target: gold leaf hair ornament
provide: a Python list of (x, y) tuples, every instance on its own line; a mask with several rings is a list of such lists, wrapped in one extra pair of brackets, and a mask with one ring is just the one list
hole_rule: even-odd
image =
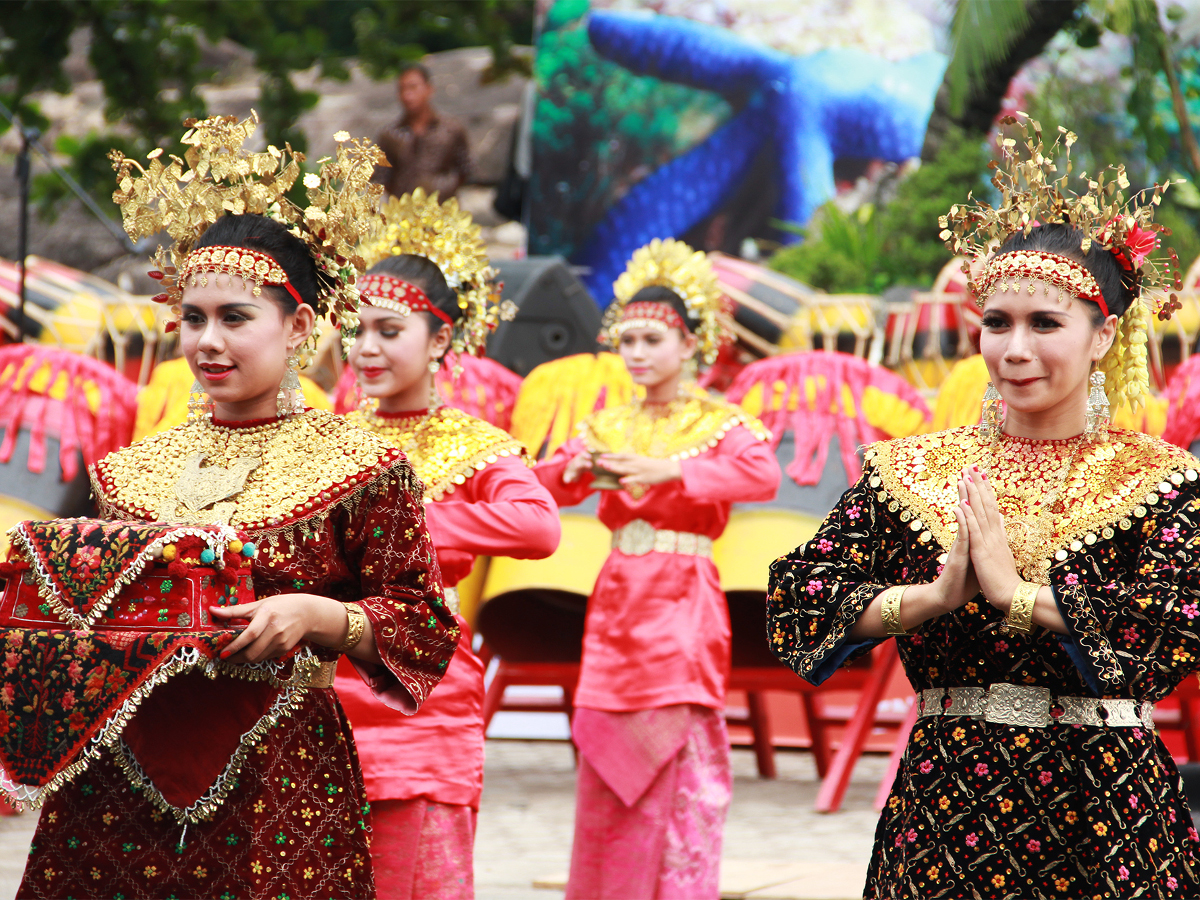
[[(440, 203), (437, 192), (427, 195), (421, 187), (398, 198), (390, 197), (382, 207), (383, 226), (359, 247), (367, 269), (389, 256), (410, 255), (424, 257), (435, 264), (456, 296), (461, 315), (453, 325), (451, 348), (454, 352), (481, 356), (491, 333), (501, 320), (512, 320), (517, 308), (511, 301), (499, 302), (501, 285), (496, 279), (497, 272), (490, 266), (481, 228), (467, 212), (459, 208), (456, 197)], [(410, 312), (421, 307), (420, 302), (407, 304)], [(378, 305), (386, 306), (388, 297), (380, 295)], [(362, 302), (373, 304), (369, 290)]]
[[(342, 130), (335, 134), (336, 154), (319, 161), (319, 171), (302, 176), (309, 204), (302, 210), (286, 197), (300, 175), (305, 156), (286, 145), (283, 150), (270, 145), (262, 152), (248, 152), (243, 147), (259, 125), (256, 112), (244, 120), (229, 115), (186, 121), (182, 142), (189, 147), (182, 159), (172, 154), (164, 165), (161, 148), (149, 153), (146, 167), (114, 150), (109, 154), (119, 182), (112, 199), (121, 206), (124, 228), (134, 241), (166, 230), (173, 242), (169, 249), (158, 247), (154, 260), (165, 291), (154, 299), (168, 304), (175, 315), (167, 330), (177, 327), (184, 287), (217, 272), (242, 277), (259, 294), (264, 284), (279, 284), (297, 295), (280, 266), (268, 255), (242, 248), (202, 248), (193, 262), (193, 248), (208, 228), (224, 215), (256, 214), (274, 219), (306, 244), (317, 269), (318, 295), (313, 310), (342, 329), (343, 347), (349, 349), (357, 326), (358, 295), (354, 283), (365, 267), (357, 248), (363, 236), (377, 228), (377, 204), (383, 186), (370, 183), (375, 167), (386, 159), (372, 141), (355, 139)], [(315, 330), (307, 352), (317, 341)]]
[(658, 327), (657, 323), (666, 323), (670, 317), (650, 314), (649, 305), (663, 307), (664, 303), (630, 305), (630, 299), (646, 286), (663, 286), (680, 297), (690, 317), (699, 323), (695, 328), (700, 356), (707, 366), (715, 361), (722, 344), (727, 338), (718, 321), (718, 313), (722, 311), (723, 296), (714, 270), (706, 254), (695, 250), (684, 242), (669, 238), (664, 240), (656, 239), (634, 252), (625, 271), (613, 285), (614, 300), (605, 312), (600, 338), (611, 347), (617, 347), (622, 332), (632, 327)]
[[(1040, 124), (1022, 113), (1000, 119), (1003, 125), (1019, 125), (1022, 140), (1004, 136), (1000, 142), (1001, 160), (990, 164), (995, 171), (992, 182), (1000, 194), (1000, 204), (995, 208), (968, 195), (968, 203), (952, 206), (948, 214), (939, 218), (940, 236), (952, 253), (966, 256), (963, 268), (971, 294), (980, 308), (995, 291), (1017, 290), (1020, 279), (1039, 280), (1069, 294), (1096, 302), (1107, 316), (1109, 309), (1091, 272), (1075, 259), (1043, 251), (1018, 249), (999, 254), (993, 252), (1019, 231), (1028, 236), (1036, 226), (1059, 223), (1070, 225), (1082, 232), (1081, 250), (1085, 255), (1094, 244), (1112, 253), (1122, 271), (1122, 281), (1134, 299), (1119, 317), (1115, 342), (1098, 365), (1105, 376), (1105, 390), (1112, 405), (1142, 406), (1150, 391), (1147, 347), (1151, 312), (1165, 322), (1181, 305), (1174, 292), (1182, 287), (1177, 256), (1173, 250), (1155, 257), (1160, 234), (1171, 232), (1152, 218), (1170, 181), (1125, 198), (1130, 185), (1123, 165), (1110, 166), (1091, 179), (1083, 172), (1078, 178), (1088, 186), (1084, 194), (1073, 191), (1068, 184), (1072, 169), (1069, 151), (1077, 136), (1061, 126), (1052, 145), (1045, 147)], [(1149, 194), (1148, 203), (1136, 202)]]

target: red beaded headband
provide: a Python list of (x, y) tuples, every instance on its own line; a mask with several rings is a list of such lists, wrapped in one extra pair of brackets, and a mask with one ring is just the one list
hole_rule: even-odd
[(619, 320), (610, 327), (610, 334), (613, 345), (624, 332), (632, 328), (650, 328), (664, 333), (670, 328), (676, 328), (686, 335), (689, 331), (683, 320), (672, 306), (666, 303), (647, 301), (640, 301), (627, 304)]
[(432, 304), (425, 293), (417, 286), (396, 277), (381, 273), (372, 273), (361, 277), (357, 283), (362, 302), (375, 307), (390, 310), (406, 317), (413, 312), (428, 312), (453, 327), (453, 320), (444, 312)]
[[(976, 303), (981, 307), (997, 289), (1004, 293), (1011, 289), (1015, 292), (1020, 289), (1014, 282), (1023, 279), (1040, 280), (1080, 298), (1096, 302), (1106, 318), (1110, 313), (1097, 282), (1088, 270), (1075, 260), (1057, 254), (1031, 250), (1016, 250), (992, 258), (981, 277), (975, 281)], [(1030, 284), (1029, 293), (1034, 293)]]
[(221, 246), (206, 246), (190, 253), (185, 262), (178, 282), (181, 286), (198, 281), (206, 287), (208, 273), (222, 273), (238, 277), (253, 284), (253, 295), (260, 296), (262, 284), (283, 286), (299, 305), (305, 302), (288, 279), (287, 274), (275, 259), (264, 253), (248, 248)]

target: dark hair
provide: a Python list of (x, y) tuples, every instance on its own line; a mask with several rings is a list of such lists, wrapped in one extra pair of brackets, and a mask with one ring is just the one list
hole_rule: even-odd
[(675, 310), (685, 324), (687, 333), (694, 333), (699, 324), (699, 320), (691, 315), (682, 299), (673, 291), (666, 287), (658, 285), (650, 285), (640, 289), (630, 298), (629, 303), (652, 302), (663, 303)]
[[(457, 293), (450, 287), (438, 266), (426, 257), (412, 254), (401, 254), (384, 258), (369, 269), (369, 273), (385, 274), (400, 279), (421, 289), (427, 296), (431, 304), (457, 323), (464, 313), (459, 307)], [(446, 323), (431, 313), (424, 313), (432, 334)]]
[[(1003, 253), (1020, 250), (1042, 251), (1067, 257), (1083, 265), (1096, 281), (1110, 313), (1120, 317), (1131, 304), (1135, 296), (1136, 282), (1133, 273), (1126, 273), (1112, 253), (1093, 241), (1086, 255), (1082, 250), (1083, 233), (1076, 227), (1063, 223), (1052, 223), (1034, 227), (1027, 236), (1022, 230), (1009, 237), (996, 252)], [(1098, 327), (1105, 319), (1098, 304), (1084, 299), (1091, 307), (1093, 321)]]
[[(316, 309), (320, 286), (317, 269), (307, 245), (278, 222), (265, 216), (253, 214), (223, 216), (210, 226), (196, 243), (194, 249), (209, 246), (241, 247), (260, 251), (272, 257), (283, 269), (292, 285), (305, 303)], [(281, 306), (285, 314), (294, 313), (298, 306), (296, 300), (282, 286), (263, 286)]]
[(427, 85), (432, 84), (431, 74), (429, 70), (425, 65), (418, 63), (408, 63), (401, 68), (396, 80), (411, 72), (416, 72), (420, 74)]

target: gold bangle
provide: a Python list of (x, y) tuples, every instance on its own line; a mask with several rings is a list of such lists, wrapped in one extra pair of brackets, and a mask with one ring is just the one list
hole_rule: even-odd
[(1037, 597), (1041, 585), (1031, 583), (1023, 580), (1015, 590), (1008, 613), (1005, 618), (1005, 626), (1008, 631), (1027, 635), (1031, 630), (1033, 625), (1033, 615)]
[(909, 634), (902, 625), (900, 613), (902, 598), (909, 585), (896, 585), (885, 589), (881, 594), (881, 619), (886, 634), (890, 636), (901, 636)]
[(346, 638), (336, 650), (340, 653), (346, 653), (357, 645), (363, 637), (367, 623), (367, 617), (360, 604), (356, 603), (345, 604), (348, 622), (348, 628)]

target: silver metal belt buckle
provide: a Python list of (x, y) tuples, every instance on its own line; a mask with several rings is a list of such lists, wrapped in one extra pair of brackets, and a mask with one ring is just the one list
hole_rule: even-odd
[(950, 689), (951, 705), (945, 710), (945, 715), (982, 717), (986, 714), (988, 693), (987, 689), (978, 687), (962, 687)]
[(943, 701), (946, 691), (942, 688), (923, 689), (920, 693), (919, 717), (923, 718), (940, 716), (944, 713)]
[(1049, 713), (1050, 705), (1050, 693), (1048, 688), (1025, 685), (998, 683), (990, 686), (987, 696), (985, 720), (993, 723), (1029, 727), (1046, 727), (1053, 723)]
[(656, 529), (645, 520), (635, 519), (618, 529), (614, 534), (614, 546), (621, 552), (627, 555), (641, 556), (646, 555), (653, 551), (655, 547)]
[(1107, 715), (1104, 719), (1104, 724), (1110, 727), (1135, 727), (1141, 724), (1141, 720), (1138, 707), (1141, 705), (1133, 699), (1119, 698), (1101, 701), (1103, 708), (1107, 711)]
[(1062, 708), (1063, 712), (1056, 720), (1057, 724), (1072, 725), (1083, 725), (1094, 726), (1104, 724), (1098, 712), (1100, 704), (1099, 700), (1089, 698), (1064, 696), (1057, 698), (1057, 704)]

